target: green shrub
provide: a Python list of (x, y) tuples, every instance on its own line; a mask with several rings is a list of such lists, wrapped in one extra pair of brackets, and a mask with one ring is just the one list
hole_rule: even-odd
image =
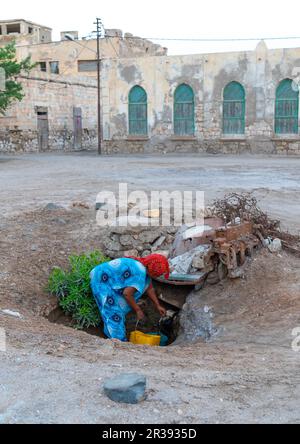
[(74, 255), (69, 258), (70, 266), (69, 270), (65, 271), (59, 268), (55, 268), (49, 277), (48, 286), (48, 291), (59, 298), (59, 305), (66, 314), (72, 317), (75, 322), (78, 329), (83, 329), (91, 327), (98, 327), (101, 323), (101, 317), (90, 287), (90, 273), (96, 266), (109, 261), (101, 252), (96, 251), (86, 255), (78, 256)]

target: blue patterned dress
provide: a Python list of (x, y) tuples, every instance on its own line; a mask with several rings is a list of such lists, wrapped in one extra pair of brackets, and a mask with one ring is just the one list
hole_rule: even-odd
[(107, 337), (111, 339), (118, 339), (123, 342), (127, 342), (126, 333), (126, 325), (125, 327), (126, 316), (133, 310), (127, 302), (123, 294), (125, 289), (131, 287), (137, 290), (134, 296), (136, 302), (140, 299), (150, 286), (151, 280), (147, 273), (146, 268), (139, 262), (132, 259), (122, 258), (97, 266), (91, 273), (91, 288), (101, 314), (104, 324), (104, 332)]

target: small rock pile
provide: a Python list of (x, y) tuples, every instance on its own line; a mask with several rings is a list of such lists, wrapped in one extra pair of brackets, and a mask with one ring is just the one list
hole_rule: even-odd
[(128, 256), (135, 256), (144, 257), (150, 254), (161, 254), (169, 258), (171, 248), (174, 241), (175, 235), (178, 229), (175, 227), (160, 227), (144, 226), (132, 227), (134, 226), (120, 227), (119, 226), (106, 228), (103, 244), (104, 246), (104, 253), (109, 257), (113, 259)]

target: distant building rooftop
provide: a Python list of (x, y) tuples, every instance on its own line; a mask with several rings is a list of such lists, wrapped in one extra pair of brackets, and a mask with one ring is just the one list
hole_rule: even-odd
[(42, 28), (53, 31), (52, 30), (52, 28), (34, 22), (24, 19), (12, 19), (8, 20), (0, 20), (0, 25), (6, 24), (10, 24), (19, 23), (21, 22), (29, 24), (33, 26)]
[(0, 39), (2, 43), (7, 42), (13, 39), (18, 39), (18, 41), (23, 41), (29, 44), (48, 43), (52, 41), (52, 28), (42, 25), (23, 19), (14, 19), (12, 20), (0, 20)]

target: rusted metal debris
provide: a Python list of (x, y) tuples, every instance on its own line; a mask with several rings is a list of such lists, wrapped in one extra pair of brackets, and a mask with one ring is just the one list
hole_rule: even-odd
[(173, 248), (170, 261), (171, 265), (175, 268), (168, 282), (174, 285), (199, 285), (206, 279), (209, 274), (214, 272), (222, 279), (244, 265), (247, 257), (252, 257), (254, 251), (261, 243), (263, 237), (256, 226), (251, 222), (240, 222), (240, 220), (236, 220), (234, 225), (225, 225), (220, 218), (210, 218), (204, 220), (204, 226), (182, 229), (176, 237)]
[(226, 223), (232, 222), (234, 219), (239, 217), (242, 221), (247, 220), (253, 222), (255, 229), (256, 227), (255, 233), (260, 239), (263, 244), (265, 238), (276, 238), (281, 240), (284, 249), (297, 256), (300, 257), (300, 236), (289, 233), (281, 230), (281, 226), (280, 221), (271, 218), (259, 208), (258, 201), (253, 195), (253, 193), (245, 193), (231, 193), (225, 196), (224, 199), (218, 200), (214, 202), (214, 214), (219, 217), (223, 218)]
[(234, 279), (244, 275), (243, 268), (248, 257), (251, 258), (257, 248), (266, 246), (266, 239), (280, 239), (284, 248), (294, 254), (300, 257), (300, 237), (280, 231), (280, 222), (272, 219), (258, 207), (257, 199), (250, 193), (231, 193), (221, 200), (214, 202), (212, 217), (204, 219), (204, 224), (192, 227), (184, 226), (178, 231), (170, 255), (170, 264), (173, 269), (170, 280), (159, 279), (159, 281), (175, 286), (195, 286), (199, 288), (206, 282), (215, 284), (227, 277)]

